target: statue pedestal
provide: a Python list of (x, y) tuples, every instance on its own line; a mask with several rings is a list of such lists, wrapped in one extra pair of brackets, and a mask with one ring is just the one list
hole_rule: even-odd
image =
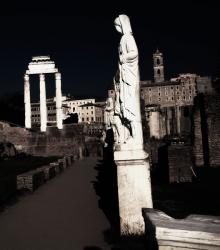
[(138, 148), (135, 144), (135, 149), (130, 146), (126, 144), (116, 146), (116, 150), (114, 153), (114, 159), (117, 166), (118, 195), (119, 201), (120, 230), (121, 234), (125, 236), (134, 235), (142, 235), (145, 233), (145, 229), (144, 220), (142, 214), (142, 208), (152, 208), (151, 185), (150, 177), (150, 173), (148, 157), (147, 153), (143, 149), (143, 147)]

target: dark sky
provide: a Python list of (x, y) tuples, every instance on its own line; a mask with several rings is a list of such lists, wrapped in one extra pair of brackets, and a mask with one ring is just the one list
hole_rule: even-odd
[[(33, 55), (50, 55), (55, 62), (62, 74), (62, 85), (63, 93), (69, 93), (74, 96), (84, 95), (89, 96), (105, 96), (108, 88), (111, 84), (117, 65), (117, 48), (120, 36), (114, 29), (113, 20), (119, 14), (127, 14), (130, 18), (134, 36), (139, 49), (141, 80), (152, 79), (152, 53), (158, 48), (164, 53), (165, 71), (167, 79), (180, 73), (196, 73), (202, 75), (212, 75), (216, 72), (219, 59), (219, 7), (211, 1), (175, 1), (179, 3), (172, 1), (154, 1), (154, 4), (143, 0), (125, 4), (121, 2), (102, 1), (102, 3), (92, 1), (88, 3), (84, 1), (80, 3), (72, 1), (72, 5), (60, 0), (60, 3), (41, 1), (25, 1), (12, 5), (4, 6), (0, 12), (0, 83), (1, 89), (0, 96), (9, 93), (18, 92), (23, 93), (23, 75)], [(54, 89), (53, 76), (47, 76), (47, 88), (48, 96), (53, 95)], [(37, 80), (35, 76), (31, 81), (32, 97), (37, 97), (39, 85)]]

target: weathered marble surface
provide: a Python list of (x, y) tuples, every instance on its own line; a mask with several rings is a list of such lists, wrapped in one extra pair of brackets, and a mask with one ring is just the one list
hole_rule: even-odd
[(116, 30), (121, 34), (121, 38), (119, 46), (119, 55), (118, 70), (114, 79), (115, 96), (114, 105), (114, 124), (113, 129), (115, 132), (115, 138), (114, 159), (117, 166), (118, 195), (119, 201), (120, 231), (122, 235), (140, 235), (144, 234), (144, 222), (141, 211), (143, 207), (152, 207), (151, 186), (149, 164), (148, 155), (143, 149), (143, 136), (140, 107), (140, 85), (138, 59), (138, 51), (135, 40), (132, 33), (129, 17), (125, 15), (119, 15), (114, 22)]
[(220, 249), (220, 216), (196, 215), (191, 215), (183, 219), (175, 219), (171, 217), (160, 211), (152, 209), (143, 209), (143, 216), (145, 221), (146, 235), (148, 243), (148, 249), (171, 250), (185, 250), (194, 249), (211, 250), (215, 250)]

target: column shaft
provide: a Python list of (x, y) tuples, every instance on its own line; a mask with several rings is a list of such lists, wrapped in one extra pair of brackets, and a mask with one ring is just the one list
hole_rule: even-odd
[(57, 127), (58, 129), (62, 129), (63, 127), (62, 118), (63, 120), (62, 105), (62, 99), (61, 82), (61, 75), (60, 73), (56, 73), (55, 76), (56, 92), (56, 115)]
[(179, 134), (180, 136), (181, 132), (181, 119), (180, 121), (181, 117), (181, 113), (180, 106), (177, 106), (176, 108), (176, 112), (177, 126), (177, 134)]
[(24, 79), (24, 96), (25, 112), (25, 127), (27, 128), (31, 128), (31, 110), (30, 93), (30, 88), (29, 75), (25, 74)]
[(44, 132), (46, 131), (47, 123), (47, 113), (46, 96), (45, 80), (45, 76), (44, 74), (40, 74), (40, 110), (41, 126), (41, 131)]

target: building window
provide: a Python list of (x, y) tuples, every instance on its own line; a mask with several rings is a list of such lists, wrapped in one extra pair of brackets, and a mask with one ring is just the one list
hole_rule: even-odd
[(158, 69), (157, 72), (158, 75), (160, 75), (160, 69)]
[(161, 93), (159, 91), (158, 95), (161, 96)]
[(151, 91), (151, 88), (149, 88), (149, 91)]
[(87, 117), (87, 121), (89, 121), (89, 117)]
[(93, 111), (91, 111), (91, 114), (93, 114)]
[(168, 94), (167, 90), (165, 93), (166, 97)]
[(95, 118), (91, 117), (91, 121), (94, 121), (94, 119)]
[(82, 122), (84, 122), (84, 118), (82, 118)]
[(160, 65), (160, 60), (161, 59), (157, 58), (157, 65)]
[(88, 109), (88, 105), (86, 108)]
[(115, 92), (112, 90), (109, 92), (112, 94)]
[(172, 97), (172, 100), (174, 100), (174, 97)]
[(171, 86), (172, 91), (173, 89), (173, 87)]
[(158, 98), (159, 103), (161, 100), (161, 98)]

